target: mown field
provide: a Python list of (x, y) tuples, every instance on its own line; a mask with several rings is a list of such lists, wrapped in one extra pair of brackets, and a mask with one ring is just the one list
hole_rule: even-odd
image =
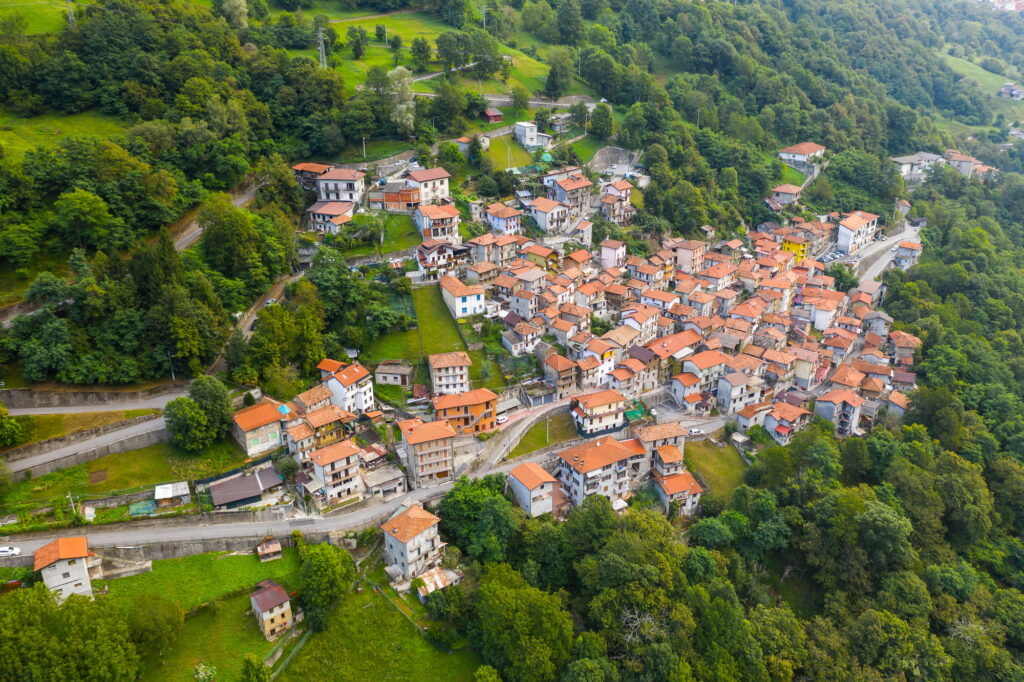
[[(10, 447), (19, 447), (46, 440), (112, 424), (143, 415), (159, 412), (155, 409), (140, 409), (103, 412), (69, 413), (46, 415), (27, 415), (14, 417), (23, 428), (22, 442)], [(1, 453), (11, 448), (0, 449)]]
[[(0, 142), (9, 156), (19, 157), (36, 146), (54, 146), (65, 136), (78, 135), (88, 135), (104, 137), (113, 137), (122, 133), (126, 125), (116, 119), (96, 112), (89, 111), (77, 114), (44, 114), (28, 118), (0, 111)], [(6, 7), (0, 3), (0, 12)]]
[(511, 459), (526, 455), (551, 445), (577, 438), (579, 435), (575, 427), (574, 421), (568, 413), (559, 413), (543, 421), (537, 423), (527, 430), (518, 444), (508, 455), (507, 459)]
[(686, 441), (684, 449), (684, 458), (687, 468), (701, 477), (711, 492), (721, 499), (729, 499), (733, 492), (743, 481), (743, 474), (747, 467), (737, 450), (731, 446), (716, 446), (707, 441)]

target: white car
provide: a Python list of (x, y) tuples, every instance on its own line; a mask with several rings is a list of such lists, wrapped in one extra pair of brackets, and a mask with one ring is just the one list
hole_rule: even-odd
[(699, 428), (691, 428), (687, 431), (689, 436), (700, 436), (705, 435), (704, 430)]
[(21, 549), (17, 547), (11, 546), (0, 546), (0, 557), (15, 557), (21, 555)]
[(509, 421), (509, 418), (506, 416), (500, 416), (495, 419), (497, 424), (503, 424)]

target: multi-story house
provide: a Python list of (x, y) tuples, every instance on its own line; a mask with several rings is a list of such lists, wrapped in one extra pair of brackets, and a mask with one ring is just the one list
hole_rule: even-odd
[(549, 233), (557, 233), (564, 232), (570, 225), (569, 210), (565, 205), (545, 197), (537, 197), (531, 202), (529, 207), (530, 215), (541, 229)]
[(384, 547), (387, 562), (402, 576), (408, 579), (412, 579), (439, 565), (442, 558), (444, 543), (440, 539), (438, 532), (439, 518), (417, 504), (408, 507), (402, 506), (384, 523), (378, 527), (383, 531), (385, 540)]
[(46, 587), (62, 602), (72, 593), (92, 597), (91, 581), (87, 561), (92, 554), (88, 548), (87, 538), (83, 536), (59, 538), (39, 548), (34, 555), (34, 570), (39, 573)]
[(752, 404), (759, 403), (763, 396), (763, 380), (755, 376), (748, 376), (742, 372), (735, 371), (719, 376), (717, 390), (717, 407), (722, 414), (733, 414)]
[(312, 431), (314, 448), (322, 448), (336, 442), (345, 435), (344, 424), (355, 419), (355, 415), (332, 404), (326, 407), (316, 410), (307, 414), (303, 421)]
[(344, 366), (324, 381), (332, 393), (332, 403), (348, 413), (359, 414), (373, 410), (375, 405), (374, 400), (372, 376), (368, 370), (357, 361)]
[(316, 178), (318, 199), (323, 202), (342, 201), (357, 204), (362, 201), (365, 188), (365, 173), (357, 170), (342, 168), (334, 168), (320, 175)]
[(372, 187), (367, 194), (368, 203), (371, 209), (402, 213), (411, 213), (421, 204), (421, 194), (419, 188), (403, 182), (389, 182), (384, 185)]
[(626, 423), (625, 411), (626, 407), (626, 398), (618, 391), (612, 388), (575, 397), (570, 403), (570, 411), (579, 432), (585, 436), (590, 436), (613, 432), (622, 429)]
[(600, 439), (569, 448), (558, 453), (560, 460), (555, 474), (561, 485), (562, 490), (573, 506), (579, 506), (589, 495), (600, 494), (612, 501), (620, 500), (630, 489), (631, 476), (629, 462), (638, 453), (611, 436), (606, 436)]
[(785, 402), (778, 401), (773, 404), (771, 411), (764, 418), (764, 427), (779, 445), (789, 445), (793, 435), (805, 426), (810, 420), (811, 413), (804, 409)]
[(282, 586), (275, 582), (268, 579), (257, 584), (257, 589), (250, 594), (251, 609), (257, 620), (257, 624), (267, 640), (273, 640), (290, 628), (294, 622), (288, 594)]
[(433, 280), (445, 276), (455, 276), (465, 267), (468, 261), (469, 250), (464, 245), (454, 245), (449, 242), (431, 238), (424, 241), (416, 247), (416, 257), (419, 271), (424, 280)]
[(502, 344), (514, 358), (532, 352), (539, 341), (541, 337), (541, 329), (535, 325), (529, 322), (521, 321), (514, 326), (512, 330), (507, 331), (502, 334)]
[(247, 457), (251, 458), (263, 453), (280, 447), (284, 444), (281, 435), (281, 421), (288, 414), (288, 408), (271, 398), (265, 397), (255, 404), (235, 412), (231, 431), (234, 438), (243, 449)]
[(458, 434), (473, 434), (489, 431), (495, 429), (497, 395), (488, 389), (482, 388), (461, 393), (437, 396), (432, 399), (436, 419), (448, 421)]
[(580, 217), (588, 214), (590, 206), (590, 191), (594, 184), (582, 175), (574, 174), (553, 183), (549, 188), (549, 198), (563, 204), (568, 210), (570, 217)]
[(561, 399), (577, 391), (579, 364), (555, 352), (546, 357), (543, 363), (543, 371), (546, 379), (555, 389), (555, 400)]
[(625, 264), (626, 258), (626, 246), (624, 242), (612, 239), (606, 239), (600, 243), (601, 251), (601, 266), (604, 268), (612, 268), (621, 267)]
[(442, 203), (450, 198), (449, 185), (450, 174), (442, 166), (428, 169), (414, 170), (406, 172), (406, 181), (409, 186), (418, 189), (420, 194), (420, 204)]
[(500, 234), (519, 234), (521, 231), (521, 221), (523, 212), (517, 209), (500, 202), (496, 202), (489, 205), (485, 212), (486, 219), (489, 227), (494, 231)]
[(507, 478), (508, 487), (517, 503), (526, 513), (528, 517), (533, 518), (546, 514), (552, 513), (559, 507), (559, 503), (564, 497), (557, 479), (535, 462), (526, 462), (517, 466), (508, 473)]
[(334, 169), (333, 165), (315, 163), (313, 162), (303, 162), (292, 166), (297, 181), (304, 191), (317, 191), (317, 179), (328, 171)]
[(473, 362), (467, 353), (460, 351), (429, 355), (428, 360), (432, 388), (432, 392), (436, 395), (444, 395), (462, 393), (470, 390), (469, 370)]
[(350, 439), (313, 451), (310, 455), (311, 468), (317, 479), (323, 483), (323, 501), (328, 505), (360, 493), (365, 489), (360, 474), (360, 459), (361, 449)]
[(699, 378), (698, 391), (703, 392), (711, 392), (717, 388), (718, 379), (728, 371), (728, 356), (716, 350), (708, 350), (696, 354), (685, 359), (682, 366), (683, 372), (691, 373)]
[(893, 266), (903, 270), (907, 270), (916, 264), (921, 254), (922, 248), (920, 243), (909, 241), (901, 241), (896, 247), (893, 258)]
[(785, 162), (800, 165), (804, 165), (811, 164), (818, 160), (820, 160), (827, 148), (817, 143), (809, 142), (803, 142), (781, 149), (778, 153), (779, 158)]
[(454, 445), (455, 431), (447, 421), (424, 422), (418, 418), (398, 421), (406, 454), (407, 468), (416, 486), (421, 487), (442, 483), (454, 477)]
[(837, 233), (837, 247), (840, 252), (847, 254), (854, 254), (869, 243), (874, 236), (879, 216), (862, 211), (853, 211), (842, 218), (839, 222)]
[(708, 243), (700, 240), (680, 240), (671, 242), (666, 246), (674, 253), (676, 261), (676, 267), (684, 273), (692, 276), (705, 268), (704, 262), (708, 247)]
[(306, 210), (308, 230), (331, 234), (337, 234), (341, 226), (348, 222), (352, 219), (355, 204), (351, 202), (329, 201), (318, 201)]
[(655, 478), (655, 488), (666, 514), (671, 513), (673, 503), (678, 503), (678, 512), (691, 517), (698, 510), (700, 497), (704, 490), (689, 471), (683, 471)]
[(484, 291), (482, 285), (466, 285), (458, 279), (445, 274), (439, 280), (442, 296), (453, 317), (457, 319), (483, 313), (485, 308), (484, 301)]
[(458, 209), (452, 204), (422, 204), (416, 208), (413, 214), (413, 219), (424, 240), (434, 239), (444, 241), (454, 245), (460, 245), (462, 240), (459, 230), (460, 215)]
[(815, 413), (832, 422), (836, 427), (836, 436), (843, 437), (852, 435), (859, 425), (862, 408), (865, 402), (864, 398), (849, 390), (842, 389), (830, 391), (818, 398), (815, 402)]

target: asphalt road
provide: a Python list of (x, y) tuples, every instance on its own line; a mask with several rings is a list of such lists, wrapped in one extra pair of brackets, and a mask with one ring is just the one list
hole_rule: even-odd
[(875, 242), (858, 252), (861, 258), (857, 271), (861, 281), (872, 281), (881, 275), (893, 258), (892, 248), (901, 241), (920, 241), (916, 230), (905, 223), (903, 229), (899, 232), (892, 235), (884, 242)]
[[(194, 215), (177, 233), (174, 238), (175, 249), (179, 252), (183, 251), (200, 239), (203, 233), (203, 229), (199, 226), (197, 216)], [(256, 187), (253, 185), (248, 185), (239, 190), (233, 190), (231, 194), (231, 201), (234, 206), (242, 206), (246, 204), (254, 198), (256, 193)]]
[(14, 416), (27, 415), (63, 414), (70, 413), (100, 412), (124, 410), (164, 408), (169, 401), (187, 395), (187, 391), (172, 391), (167, 393), (140, 400), (116, 401), (110, 401), (98, 404), (78, 405), (51, 407), (23, 408), (12, 408), (8, 411)]
[[(86, 531), (91, 548), (135, 545), (157, 542), (254, 537), (269, 535), (285, 535), (296, 529), (306, 532), (324, 532), (360, 528), (392, 512), (401, 504), (409, 504), (441, 496), (451, 488), (451, 482), (437, 486), (414, 490), (385, 502), (329, 518), (295, 518), (279, 521), (211, 524), (198, 521), (195, 525), (173, 526), (137, 522), (130, 528), (104, 530), (102, 526)], [(82, 535), (82, 528), (66, 528), (38, 537), (11, 536), (0, 538), (0, 544), (9, 544), (20, 548), (23, 555), (31, 553), (58, 537)], [(522, 457), (495, 467), (487, 467), (468, 475), (476, 479), (490, 473), (505, 472), (524, 462), (541, 460), (551, 455), (541, 455), (533, 457)]]
[(165, 425), (165, 419), (161, 416), (154, 419), (141, 422), (82, 441), (25, 458), (8, 462), (8, 466), (12, 473), (19, 472), (81, 452), (112, 443), (128, 437), (155, 430), (162, 429)]

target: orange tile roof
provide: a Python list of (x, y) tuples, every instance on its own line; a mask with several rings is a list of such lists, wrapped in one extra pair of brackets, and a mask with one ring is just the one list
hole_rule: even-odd
[(498, 396), (492, 391), (485, 388), (454, 394), (438, 396), (432, 399), (432, 403), (436, 411), (466, 406), (477, 405), (491, 401), (497, 400)]
[(272, 399), (264, 397), (261, 401), (251, 406), (243, 408), (235, 413), (233, 418), (234, 422), (244, 433), (278, 421), (283, 417), (279, 410), (280, 404)]
[(456, 434), (448, 420), (442, 420), (430, 422), (424, 422), (418, 418), (399, 421), (398, 425), (405, 441), (411, 444), (418, 444), (448, 438), (454, 438)]
[(589, 409), (614, 403), (624, 401), (625, 397), (618, 390), (612, 389), (607, 389), (576, 397), (578, 403), (586, 409)]
[(317, 366), (316, 368), (333, 374), (344, 366), (342, 362), (328, 358), (324, 358)]
[(59, 538), (39, 548), (34, 555), (34, 570), (38, 571), (50, 565), (59, 560), (83, 558), (89, 556), (87, 538), (83, 536), (69, 537)]
[(464, 297), (474, 295), (481, 295), (485, 292), (481, 285), (466, 285), (458, 279), (449, 275), (445, 275), (440, 278), (440, 287), (455, 297)]
[(791, 184), (783, 184), (772, 188), (771, 191), (775, 193), (798, 194), (802, 193), (802, 188)]
[(436, 168), (410, 171), (407, 173), (407, 177), (416, 182), (423, 182), (443, 179), (451, 177), (448, 171), (441, 167), (434, 167)]
[(505, 219), (522, 215), (522, 211), (508, 206), (500, 202), (496, 202), (489, 205), (486, 212), (490, 215), (497, 218)]
[(344, 422), (355, 418), (355, 415), (342, 409), (335, 405), (329, 405), (309, 413), (306, 417), (307, 421), (314, 429), (336, 421)]
[(818, 152), (823, 151), (827, 148), (817, 143), (809, 142), (803, 142), (781, 149), (778, 153), (787, 153), (797, 155), (809, 155)]
[(287, 432), (288, 436), (297, 442), (304, 440), (313, 436), (314, 432), (308, 423), (303, 422), (288, 429)]
[(431, 204), (418, 206), (419, 212), (427, 218), (431, 220), (437, 220), (458, 217), (460, 212), (457, 207), (452, 204), (435, 205)]
[(361, 179), (366, 175), (363, 172), (356, 170), (344, 168), (334, 168), (321, 175), (319, 179), (332, 180), (354, 181)]
[(858, 407), (864, 403), (864, 399), (850, 390), (844, 389), (837, 389), (828, 392), (816, 400), (819, 402), (827, 402), (837, 404), (844, 401), (854, 407)]
[(381, 530), (397, 539), (403, 543), (407, 543), (421, 533), (440, 522), (440, 518), (427, 511), (421, 505), (414, 505), (389, 519), (379, 526)]
[(537, 197), (530, 203), (530, 208), (543, 213), (547, 213), (563, 205), (559, 202), (543, 197)]
[(361, 450), (352, 440), (345, 440), (320, 449), (316, 450), (310, 454), (310, 459), (316, 464), (322, 467), (342, 459), (358, 455)]
[(610, 464), (635, 456), (634, 451), (611, 436), (606, 436), (597, 440), (569, 448), (558, 453), (559, 457), (563, 459), (567, 464), (578, 472), (585, 473), (600, 469)]
[(682, 453), (676, 445), (663, 445), (658, 448), (657, 451), (659, 457), (663, 462), (668, 463), (680, 462), (683, 461), (683, 457)]
[(557, 182), (558, 186), (562, 189), (567, 192), (592, 186), (591, 181), (585, 177), (577, 175), (572, 175)]
[(431, 369), (440, 369), (458, 367), (466, 367), (471, 366), (472, 362), (469, 356), (466, 352), (457, 351), (428, 355), (428, 362)]
[(672, 495), (685, 492), (691, 495), (702, 493), (703, 489), (690, 472), (685, 472), (655, 479), (664, 492), (668, 495)]
[(554, 353), (545, 358), (545, 364), (551, 367), (558, 372), (566, 371), (576, 367), (576, 363), (560, 354)]
[(509, 472), (509, 475), (521, 483), (529, 490), (533, 490), (545, 483), (553, 483), (557, 480), (539, 465), (533, 462), (526, 462), (517, 466)]
[(369, 376), (369, 371), (358, 362), (354, 362), (338, 372), (334, 375), (342, 385), (347, 387), (352, 385), (364, 378)]
[(698, 353), (684, 360), (684, 362), (692, 362), (701, 371), (720, 364), (724, 364), (727, 360), (727, 356), (719, 351), (710, 350)]
[(300, 172), (309, 172), (321, 174), (333, 168), (333, 166), (311, 162), (302, 162), (304, 163), (299, 163), (292, 166), (293, 170)]

